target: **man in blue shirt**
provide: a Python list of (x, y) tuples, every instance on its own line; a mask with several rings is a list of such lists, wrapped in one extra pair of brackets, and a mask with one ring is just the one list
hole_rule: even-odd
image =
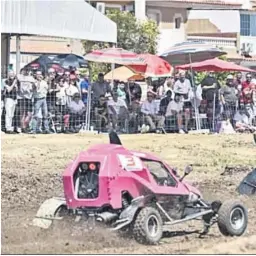
[(88, 92), (89, 82), (87, 76), (85, 76), (83, 81), (80, 83), (80, 87), (82, 99), (83, 103), (86, 104), (87, 102)]

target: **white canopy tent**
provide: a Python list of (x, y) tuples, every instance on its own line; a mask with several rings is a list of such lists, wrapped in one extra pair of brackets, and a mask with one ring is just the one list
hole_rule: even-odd
[[(94, 8), (83, 0), (56, 0), (52, 1), (48, 0), (23, 0), (19, 1), (15, 0), (1, 0), (1, 33), (21, 35), (39, 35), (48, 36), (69, 38), (116, 43), (117, 37), (117, 29), (116, 24)], [(19, 36), (17, 36), (17, 65), (19, 62)]]

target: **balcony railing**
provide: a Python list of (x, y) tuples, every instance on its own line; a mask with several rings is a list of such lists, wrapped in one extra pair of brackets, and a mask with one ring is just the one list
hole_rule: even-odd
[(213, 37), (195, 36), (187, 36), (187, 40), (190, 41), (199, 41), (211, 44), (219, 47), (232, 48), (237, 48), (237, 38), (229, 38)]

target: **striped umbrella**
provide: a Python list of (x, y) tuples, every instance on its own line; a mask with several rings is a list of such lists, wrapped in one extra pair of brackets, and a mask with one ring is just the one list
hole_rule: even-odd
[(124, 65), (145, 65), (145, 60), (135, 53), (125, 50), (121, 48), (104, 48), (106, 49), (95, 50), (85, 56), (85, 59), (89, 61), (95, 62), (110, 63)]
[(167, 61), (173, 65), (179, 65), (188, 64), (194, 62), (198, 62), (213, 58), (218, 57), (226, 53), (217, 48), (212, 45), (203, 42), (195, 41), (187, 41), (180, 43), (176, 44), (170, 48), (160, 55), (162, 57), (167, 60)]

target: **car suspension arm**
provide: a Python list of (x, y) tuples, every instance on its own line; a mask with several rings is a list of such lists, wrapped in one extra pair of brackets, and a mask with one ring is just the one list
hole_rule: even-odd
[(206, 210), (198, 213), (196, 213), (189, 215), (182, 219), (168, 222), (165, 223), (165, 225), (172, 225), (177, 224), (191, 220), (205, 215), (214, 212), (211, 210)]

